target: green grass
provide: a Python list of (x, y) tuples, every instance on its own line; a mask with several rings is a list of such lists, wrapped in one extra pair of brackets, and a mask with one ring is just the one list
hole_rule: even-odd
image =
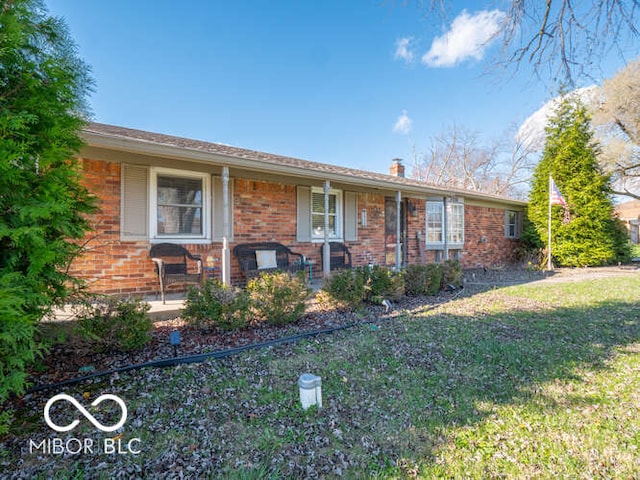
[[(125, 436), (142, 438), (143, 455), (121, 461), (142, 468), (151, 458), (178, 458), (206, 478), (272, 478), (309, 476), (309, 468), (327, 477), (345, 475), (349, 478), (638, 478), (640, 467), (640, 277), (632, 276), (580, 282), (529, 284), (481, 293), (420, 314), (408, 314), (376, 326), (368, 325), (292, 345), (248, 353), (221, 361), (124, 375), (109, 390), (122, 396), (131, 412)], [(297, 377), (308, 370), (322, 377), (323, 408), (304, 411), (299, 407)], [(101, 459), (58, 459), (56, 469), (75, 473)], [(21, 455), (12, 449), (7, 459), (17, 465)], [(38, 460), (29, 457), (27, 464), (38, 467)], [(215, 459), (214, 463), (202, 462), (202, 456)]]

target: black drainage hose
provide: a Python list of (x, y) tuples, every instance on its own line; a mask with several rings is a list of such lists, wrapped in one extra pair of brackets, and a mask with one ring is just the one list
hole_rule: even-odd
[[(340, 326), (303, 333), (296, 335), (224, 350), (157, 360), (139, 364), (134, 364), (93, 373), (85, 376), (69, 379), (58, 383), (42, 385), (28, 389), (25, 394), (34, 393), (65, 386), (72, 385), (99, 377), (146, 368), (163, 368), (185, 364), (202, 362), (210, 358), (221, 359), (241, 353), (245, 351), (297, 342), (301, 340), (352, 328), (359, 325), (365, 325), (385, 321), (389, 318), (377, 318), (358, 322), (354, 322)], [(461, 288), (453, 297), (442, 302), (430, 306), (430, 309), (453, 300), (459, 296), (462, 291)]]
[(96, 378), (117, 373), (122, 373), (134, 370), (146, 368), (162, 368), (175, 366), (183, 364), (202, 362), (210, 358), (216, 359), (220, 359), (239, 354), (245, 351), (297, 342), (304, 339), (347, 329), (352, 328), (358, 325), (364, 325), (377, 322), (385, 319), (378, 319), (352, 323), (335, 327), (303, 333), (296, 335), (219, 351), (169, 358), (131, 365), (93, 373), (85, 376), (69, 379), (58, 383), (42, 385), (28, 389), (26, 393), (34, 393), (65, 386), (72, 385)]

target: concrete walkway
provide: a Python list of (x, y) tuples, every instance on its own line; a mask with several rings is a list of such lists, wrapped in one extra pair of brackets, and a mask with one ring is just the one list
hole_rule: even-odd
[[(180, 316), (186, 297), (186, 292), (178, 292), (174, 293), (170, 293), (166, 295), (166, 302), (164, 305), (161, 299), (153, 295), (142, 297), (146, 302), (150, 304), (151, 308), (148, 313), (153, 321), (159, 321), (171, 319)], [(55, 309), (53, 321), (71, 321), (75, 320), (75, 313), (72, 306), (68, 305), (61, 309)]]

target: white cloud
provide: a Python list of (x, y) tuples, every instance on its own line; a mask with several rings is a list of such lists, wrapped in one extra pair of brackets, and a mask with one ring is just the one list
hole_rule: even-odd
[(406, 110), (403, 110), (401, 114), (396, 121), (393, 127), (393, 132), (405, 135), (411, 134), (412, 126), (412, 120), (408, 115)]
[[(533, 151), (543, 151), (546, 141), (546, 134), (545, 129), (551, 116), (552, 116), (562, 100), (563, 96), (557, 96), (547, 102), (539, 109), (527, 118), (519, 128), (516, 134), (516, 141), (520, 142), (527, 149)], [(595, 85), (577, 89), (566, 95), (577, 95), (584, 104), (588, 106), (595, 101), (598, 87)]]
[(482, 60), (485, 50), (494, 38), (505, 16), (504, 12), (497, 10), (488, 11), (484, 10), (471, 15), (464, 9), (461, 14), (453, 20), (450, 30), (433, 40), (430, 50), (422, 56), (422, 61), (425, 65), (433, 67), (450, 67), (468, 59)]
[(404, 37), (406, 38), (401, 38), (396, 41), (396, 50), (394, 56), (395, 59), (403, 60), (408, 63), (412, 62), (414, 58), (414, 54), (410, 47), (412, 42), (411, 38)]

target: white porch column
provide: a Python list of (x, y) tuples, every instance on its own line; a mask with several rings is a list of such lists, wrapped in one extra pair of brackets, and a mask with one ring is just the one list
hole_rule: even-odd
[(329, 202), (330, 184), (329, 180), (325, 180), (324, 185), (324, 233), (323, 256), (323, 277), (330, 277), (330, 256), (329, 233)]
[(402, 199), (400, 191), (396, 191), (396, 236), (395, 259), (395, 268), (398, 272), (402, 266), (402, 260), (401, 229), (401, 203)]
[(444, 249), (443, 256), (444, 261), (449, 259), (449, 254), (448, 233), (449, 229), (448, 226), (449, 222), (448, 213), (448, 199), (446, 195), (443, 198), (443, 245)]
[(229, 184), (229, 168), (225, 165), (222, 169), (222, 186), (223, 208), (223, 237), (222, 260), (222, 283), (229, 286), (231, 282), (231, 266), (229, 245), (228, 240), (230, 233), (230, 220)]

